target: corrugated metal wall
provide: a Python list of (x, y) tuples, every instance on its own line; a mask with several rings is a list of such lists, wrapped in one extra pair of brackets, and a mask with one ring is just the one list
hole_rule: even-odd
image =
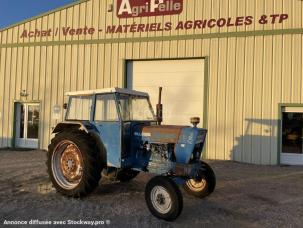
[[(276, 164), (278, 154), (277, 133), (278, 103), (303, 103), (302, 56), (302, 35), (281, 35), (215, 38), (209, 39), (154, 41), (150, 42), (96, 42), (91, 44), (79, 43), (68, 43), (72, 40), (88, 40), (120, 38), (155, 37), (181, 35), (235, 32), (254, 30), (262, 30), (302, 28), (302, 1), (290, 0), (184, 0), (184, 12), (179, 15), (137, 18), (133, 19), (118, 19), (115, 14), (106, 11), (113, 0), (91, 0), (49, 14), (0, 32), (0, 51), (0, 147), (10, 146), (13, 133), (13, 100), (41, 101), (41, 118), (40, 141), (42, 148), (47, 148), (52, 128), (57, 123), (52, 117), (52, 107), (57, 104), (62, 105), (65, 99), (63, 94), (68, 91), (116, 86), (124, 86), (125, 78), (124, 59), (182, 58), (187, 57), (209, 57), (208, 143), (207, 148), (207, 157), (213, 159), (232, 159), (238, 161), (261, 164)], [(200, 30), (151, 32), (147, 33), (105, 34), (105, 25), (119, 24), (163, 22), (170, 21), (176, 24), (180, 20), (204, 19), (250, 15), (257, 17), (273, 13), (288, 13), (291, 17), (282, 25), (260, 25), (256, 22), (253, 26), (243, 27), (216, 28)], [(78, 28), (86, 25), (104, 29), (93, 35), (83, 35), (71, 37), (60, 36), (37, 38), (19, 38), (23, 30), (45, 29), (68, 26)], [(26, 99), (19, 96), (22, 89), (28, 90), (29, 95)], [(65, 43), (48, 43), (36, 44), (48, 41), (68, 41)]]

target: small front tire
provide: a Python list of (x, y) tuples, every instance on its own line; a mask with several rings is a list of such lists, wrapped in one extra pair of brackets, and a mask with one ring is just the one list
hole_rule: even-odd
[(200, 172), (201, 180), (189, 179), (185, 182), (184, 186), (185, 191), (191, 195), (201, 198), (207, 197), (209, 195), (214, 191), (216, 184), (216, 177), (214, 172), (212, 168), (206, 163), (202, 161), (202, 166)]
[(156, 176), (149, 181), (146, 186), (145, 193), (145, 199), (148, 207), (150, 211), (155, 217), (168, 221), (172, 221), (176, 219), (181, 213), (183, 208), (183, 198), (181, 192), (178, 187), (176, 183), (168, 177), (162, 176)]

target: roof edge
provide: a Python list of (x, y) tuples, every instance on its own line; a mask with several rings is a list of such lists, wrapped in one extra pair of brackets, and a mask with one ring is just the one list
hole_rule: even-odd
[(2, 32), (4, 31), (20, 25), (26, 23), (30, 21), (35, 20), (44, 16), (46, 16), (48, 15), (68, 8), (82, 3), (85, 2), (90, 1), (88, 0), (78, 0), (74, 2), (60, 7), (54, 9), (43, 13), (36, 16), (31, 17), (15, 23), (5, 27), (1, 29), (0, 28), (0, 32)]
[(129, 89), (114, 87), (110, 88), (107, 88), (91, 90), (84, 90), (80, 91), (66, 92), (65, 95), (68, 96), (81, 96), (98, 94), (115, 93), (121, 93), (125, 94), (136, 95), (140, 96), (149, 97), (148, 93), (143, 92)]

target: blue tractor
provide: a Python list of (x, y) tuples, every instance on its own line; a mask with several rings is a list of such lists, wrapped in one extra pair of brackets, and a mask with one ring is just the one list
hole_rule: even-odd
[(154, 112), (147, 93), (117, 88), (100, 90), (73, 92), (68, 93), (69, 99), (68, 104), (65, 104), (66, 112), (65, 121), (58, 124), (53, 131), (53, 137), (47, 153), (47, 167), (50, 178), (57, 191), (65, 195), (73, 197), (82, 197), (92, 192), (97, 186), (102, 176), (106, 176), (115, 181), (127, 182), (134, 178), (141, 172), (147, 172), (157, 174), (147, 184), (145, 190), (145, 198), (148, 208), (154, 216), (169, 221), (176, 219), (181, 213), (183, 206), (183, 198), (179, 186), (183, 187), (188, 193), (201, 198), (205, 197), (214, 191), (216, 183), (215, 175), (211, 167), (200, 159), (207, 132), (205, 129), (196, 128), (200, 119), (196, 117), (190, 119), (193, 126), (183, 126), (161, 125), (162, 117), (161, 97), (157, 106), (157, 116)]

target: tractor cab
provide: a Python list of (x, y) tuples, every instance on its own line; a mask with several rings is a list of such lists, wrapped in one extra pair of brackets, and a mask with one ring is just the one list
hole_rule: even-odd
[(98, 90), (73, 92), (67, 93), (69, 97), (65, 119), (65, 123), (78, 122), (88, 131), (96, 135), (102, 142), (107, 152), (107, 166), (119, 168), (131, 165), (132, 161), (131, 144), (131, 136), (134, 126), (142, 125), (146, 126), (151, 125), (156, 125), (157, 119), (155, 115), (149, 99), (149, 94), (131, 90), (116, 88)]

